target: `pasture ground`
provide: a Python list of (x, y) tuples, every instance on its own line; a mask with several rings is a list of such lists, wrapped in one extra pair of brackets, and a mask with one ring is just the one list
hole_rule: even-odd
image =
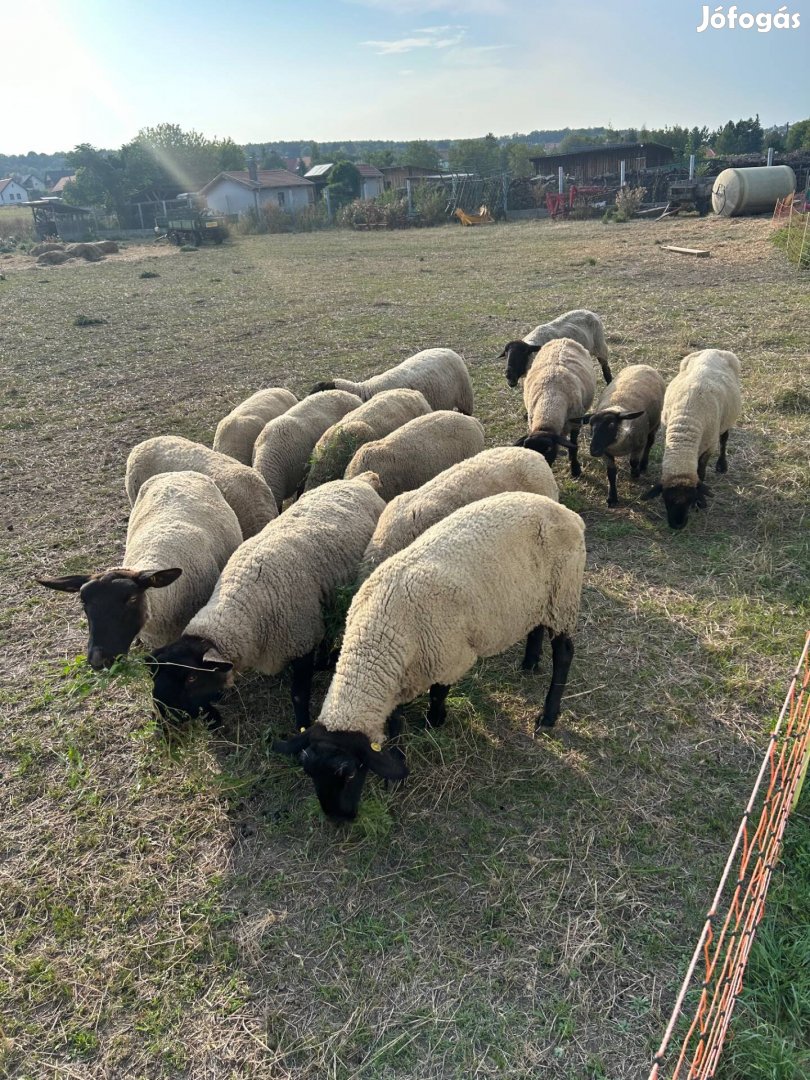
[[(334, 233), (239, 239), (223, 247), (161, 256), (147, 246), (135, 258), (35, 269), (17, 262), (0, 285), (2, 457), (3, 820), (0, 1065), (15, 1077), (367, 1080), (492, 1077), (615, 1080), (645, 1075), (737, 825), (807, 623), (808, 309), (806, 282), (770, 244), (765, 220), (720, 220), (617, 224), (545, 222), (393, 233)], [(279, 383), (300, 393), (331, 374), (374, 373), (427, 346), (447, 344), (466, 355), (489, 444), (510, 443), (524, 431), (522, 400), (502, 379), (501, 346), (545, 318), (581, 305), (603, 313), (614, 369), (643, 360), (672, 376), (686, 351), (708, 345), (736, 350), (744, 370), (744, 415), (729, 441), (729, 473), (710, 481), (716, 497), (680, 534), (667, 530), (662, 504), (638, 501), (661, 463), (657, 446), (648, 483), (619, 472), (621, 507), (608, 512), (603, 469), (586, 456), (579, 483), (557, 466), (562, 500), (585, 517), (589, 555), (576, 655), (556, 738), (529, 738), (547, 686), (548, 655), (535, 679), (519, 674), (520, 648), (478, 665), (453, 691), (448, 725), (437, 734), (422, 730), (423, 702), (410, 706), (406, 750), (413, 775), (402, 791), (369, 782), (360, 822), (341, 833), (322, 820), (304, 774), (268, 749), (292, 725), (287, 681), (244, 676), (224, 704), (225, 728), (214, 736), (199, 728), (170, 746), (155, 731), (142, 669), (126, 662), (117, 678), (94, 677), (80, 661), (86, 635), (76, 600), (37, 588), (32, 575), (115, 565), (121, 558), (128, 508), (121, 481), (127, 452), (140, 439), (167, 432), (210, 441), (217, 420), (255, 388)], [(666, 243), (711, 248), (712, 259), (693, 260), (659, 250)], [(807, 797), (793, 824), (807, 830)], [(77, 315), (106, 322), (75, 326)]]

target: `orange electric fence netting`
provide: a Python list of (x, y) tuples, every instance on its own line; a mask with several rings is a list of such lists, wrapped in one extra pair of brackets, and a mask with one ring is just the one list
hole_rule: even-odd
[[(810, 635), (808, 631), (804, 647), (739, 828), (716, 893), (649, 1076), (649, 1080), (711, 1080), (715, 1072), (756, 929), (763, 915), (765, 899), (774, 867), (779, 858), (786, 821), (797, 801), (807, 769), (810, 750)], [(673, 1036), (689, 1024), (680, 1044)], [(757, 818), (755, 807), (762, 804)]]
[(810, 265), (810, 204), (807, 193), (800, 194), (791, 193), (783, 199), (777, 200), (772, 219), (772, 227), (779, 230), (783, 239), (782, 245), (789, 261), (804, 269)]

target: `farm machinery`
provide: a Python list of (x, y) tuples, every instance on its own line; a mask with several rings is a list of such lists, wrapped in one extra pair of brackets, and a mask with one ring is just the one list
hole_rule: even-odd
[(224, 216), (216, 214), (205, 207), (196, 204), (190, 198), (185, 200), (177, 200), (178, 206), (172, 209), (167, 207), (165, 216), (156, 218), (155, 231), (158, 238), (166, 238), (171, 242), (179, 245), (186, 244), (194, 244), (199, 245), (205, 242), (221, 244), (228, 234)]

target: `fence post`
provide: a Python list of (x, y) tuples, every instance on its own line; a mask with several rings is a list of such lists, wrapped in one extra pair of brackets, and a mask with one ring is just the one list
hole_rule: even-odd
[(769, 147), (767, 151), (767, 167), (773, 166), (774, 151), (774, 147)]
[(563, 166), (559, 166), (558, 171), (558, 194), (563, 195), (564, 193), (564, 170)]
[(621, 160), (620, 165), (620, 187), (623, 188), (626, 183), (626, 164), (625, 160)]
[(693, 180), (695, 175), (696, 155), (691, 153), (689, 160), (689, 181)]

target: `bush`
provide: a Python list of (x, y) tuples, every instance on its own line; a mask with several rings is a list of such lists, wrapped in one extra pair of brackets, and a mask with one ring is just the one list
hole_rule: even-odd
[(641, 206), (646, 196), (646, 189), (640, 186), (635, 188), (624, 187), (617, 192), (615, 208), (608, 209), (602, 218), (603, 222), (614, 222), (621, 223), (629, 221)]
[(329, 227), (329, 223), (326, 208), (323, 203), (309, 205), (296, 213), (288, 212), (273, 204), (266, 204), (257, 211), (252, 209), (240, 218), (237, 227), (240, 234), (249, 235), (276, 234), (299, 232), (309, 232)]
[(424, 183), (413, 186), (413, 205), (416, 212), (419, 226), (433, 226), (448, 223), (448, 202), (446, 193), (441, 189), (428, 184)]

